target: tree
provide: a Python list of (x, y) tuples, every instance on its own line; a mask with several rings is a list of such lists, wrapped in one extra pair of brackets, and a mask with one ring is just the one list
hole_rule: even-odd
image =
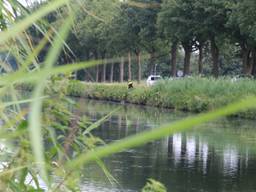
[(128, 61), (128, 78), (132, 80), (131, 67), (131, 53), (135, 53), (138, 67), (138, 71), (137, 78), (140, 83), (141, 79), (141, 62), (140, 57), (142, 49), (141, 40), (141, 38), (139, 34), (141, 30), (141, 25), (142, 19), (139, 14), (141, 10), (141, 8), (136, 7), (132, 6), (125, 2), (121, 4), (121, 5), (119, 14), (116, 16), (112, 24), (112, 29), (113, 33), (112, 40), (112, 47), (114, 47), (117, 53), (118, 52), (122, 54), (122, 55), (126, 53), (127, 53)]
[(223, 39), (227, 38), (227, 34), (226, 25), (228, 19), (228, 15), (229, 9), (225, 6), (226, 0), (210, 1), (199, 0), (195, 1), (198, 3), (196, 5), (197, 13), (202, 16), (199, 18), (205, 18), (199, 22), (203, 25), (203, 34), (207, 35), (207, 38), (210, 42), (210, 44), (212, 60), (213, 65), (212, 66), (212, 74), (216, 77), (218, 77), (219, 73), (219, 47), (223, 41)]
[[(112, 28), (112, 20), (116, 15), (118, 8), (116, 5), (117, 1), (109, 1), (105, 0), (103, 1), (99, 1), (93, 0), (95, 1), (84, 1), (81, 7), (75, 28), (75, 32), (78, 37), (80, 45), (83, 50), (87, 52), (86, 55), (93, 55), (93, 59), (101, 59), (104, 61), (107, 56), (108, 52), (109, 45), (111, 44)], [(99, 74), (101, 73), (101, 81), (105, 81), (107, 76), (106, 73), (107, 69), (106, 63), (103, 63), (101, 67), (96, 66), (96, 81), (99, 81)]]
[(141, 8), (137, 8), (139, 20), (140, 22), (140, 30), (139, 35), (141, 38), (141, 44), (146, 51), (150, 54), (149, 68), (149, 72), (151, 75), (154, 71), (156, 57), (156, 53), (160, 48), (159, 44), (160, 40), (158, 36), (157, 21), (157, 17), (158, 13), (160, 10), (160, 0), (146, 0), (142, 1), (145, 5)]
[[(163, 32), (173, 43), (172, 51), (171, 51), (175, 62), (175, 56), (177, 48), (177, 42), (180, 42), (185, 52), (184, 65), (184, 75), (190, 74), (190, 61), (191, 55), (195, 41), (194, 31), (195, 27), (195, 23), (191, 14), (191, 10), (193, 10), (193, 0), (184, 0), (186, 1), (179, 0), (175, 1), (169, 0), (165, 0), (162, 5), (162, 8), (159, 14), (159, 21), (158, 21), (160, 28)], [(175, 66), (173, 62), (173, 67), (175, 72)]]
[(227, 25), (229, 29), (231, 36), (230, 38), (236, 43), (238, 43), (241, 49), (242, 63), (243, 68), (242, 71), (243, 74), (248, 75), (252, 74), (255, 75), (255, 58), (256, 36), (256, 24), (255, 20), (256, 16), (255, 10), (256, 6), (256, 2), (252, 0), (237, 0), (239, 1), (230, 0), (227, 5), (228, 6), (230, 10), (229, 15), (229, 19)]

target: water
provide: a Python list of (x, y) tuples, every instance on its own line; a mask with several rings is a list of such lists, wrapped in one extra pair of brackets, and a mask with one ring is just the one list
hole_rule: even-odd
[[(130, 149), (124, 152), (113, 155), (103, 160), (106, 166), (111, 173), (117, 180), (119, 184), (111, 184), (100, 168), (95, 163), (83, 169), (84, 176), (81, 185), (82, 191), (95, 192), (123, 191), (126, 192), (139, 191), (145, 184), (148, 178), (152, 178), (161, 181), (171, 192), (196, 191), (194, 192), (207, 191), (256, 191), (256, 184), (255, 180), (256, 172), (256, 128), (255, 121), (237, 119), (225, 118), (217, 121), (208, 123), (184, 133), (177, 133), (171, 137), (167, 137), (135, 149)], [(154, 129), (161, 124), (181, 119), (191, 115), (183, 113), (131, 105), (121, 105), (104, 102), (80, 100), (78, 113), (88, 115), (92, 121), (96, 121), (115, 109), (121, 106), (120, 110), (116, 112), (96, 130), (94, 131), (94, 135), (98, 136), (108, 143), (137, 133), (143, 131)]]

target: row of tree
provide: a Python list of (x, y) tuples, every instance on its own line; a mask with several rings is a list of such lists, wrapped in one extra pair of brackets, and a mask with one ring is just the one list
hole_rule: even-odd
[[(193, 72), (199, 74), (211, 74), (217, 77), (223, 74), (229, 74), (226, 69), (240, 74), (256, 76), (256, 0), (250, 0), (141, 0), (125, 0), (121, 1), (117, 0), (85, 0), (74, 2), (79, 5), (79, 11), (77, 11), (77, 19), (73, 29), (67, 41), (76, 56), (74, 59), (79, 60), (102, 59), (120, 57), (120, 62), (107, 65), (104, 64), (93, 69), (85, 71), (80, 71), (80, 79), (85, 75), (88, 79), (98, 81), (111, 81), (116, 80), (123, 81), (124, 78), (141, 80), (145, 76), (156, 71), (156, 62), (163, 73), (170, 76), (176, 76), (178, 69), (182, 69), (184, 75), (189, 75)], [(55, 22), (57, 16), (48, 18), (49, 22)], [(148, 59), (142, 59), (143, 55), (148, 55)], [(64, 59), (63, 63), (68, 62)], [(181, 58), (183, 63), (181, 67)]]
[[(220, 47), (223, 46), (225, 42), (229, 41), (230, 46), (234, 45), (238, 46), (237, 50), (241, 52), (243, 71), (244, 74), (249, 75), (249, 74), (256, 75), (255, 50), (255, 34), (256, 24), (254, 20), (255, 16), (255, 12), (256, 2), (252, 0), (213, 0), (209, 1), (201, 0), (178, 0), (176, 1), (168, 0), (163, 2), (161, 11), (159, 13), (159, 25), (165, 36), (172, 42), (173, 58), (175, 58), (175, 51), (179, 42), (185, 50), (184, 74), (189, 74), (190, 64), (190, 56), (192, 51), (197, 50), (199, 51), (199, 60), (198, 65), (199, 73), (202, 73), (202, 51), (208, 42), (210, 45), (210, 50), (212, 61), (212, 74), (217, 77), (219, 74), (219, 65)], [(175, 62), (172, 62), (173, 68), (175, 70)]]

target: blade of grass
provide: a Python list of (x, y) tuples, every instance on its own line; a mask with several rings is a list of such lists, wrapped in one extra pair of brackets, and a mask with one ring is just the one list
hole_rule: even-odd
[(105, 116), (100, 119), (91, 125), (87, 128), (86, 129), (83, 133), (83, 135), (85, 135), (89, 133), (94, 129), (98, 127), (105, 121), (111, 117), (111, 115), (121, 109), (119, 108), (118, 108), (114, 110), (109, 113)]
[(20, 104), (30, 103), (35, 101), (38, 100), (48, 98), (48, 96), (42, 96), (42, 97), (31, 99), (22, 100), (18, 100), (10, 102), (7, 102), (3, 104), (4, 105), (0, 107), (1, 108), (5, 108), (13, 105)]
[[(49, 184), (44, 162), (44, 146), (42, 138), (43, 138), (42, 132), (41, 113), (42, 104), (42, 100), (37, 100), (31, 103), (31, 112), (29, 116), (29, 132), (32, 150), (35, 158), (36, 163), (37, 162), (41, 162), (38, 167), (41, 176), (46, 183)], [(49, 72), (56, 61), (61, 51), (62, 46), (62, 42), (60, 38), (56, 38), (53, 43), (48, 55), (47, 56), (45, 65), (43, 71), (48, 72), (48, 73), (46, 73), (38, 79), (38, 83), (33, 94), (33, 98), (40, 98), (43, 93), (44, 88), (46, 83), (46, 81), (49, 76)], [(70, 16), (62, 26), (59, 35), (63, 38), (61, 39), (66, 39), (72, 23), (72, 16)]]
[(103, 172), (112, 186), (116, 185), (120, 185), (119, 184), (117, 180), (109, 171), (103, 162), (99, 159), (97, 160), (96, 161), (96, 162)]
[(12, 96), (12, 101), (14, 101), (14, 107), (15, 107), (17, 112), (20, 112), (21, 110), (20, 106), (19, 105), (18, 103), (17, 105), (18, 99), (18, 94), (14, 87), (12, 86), (10, 86), (11, 98)]
[[(52, 68), (51, 71), (42, 70), (37, 72), (32, 73), (28, 76), (26, 73), (18, 71), (4, 76), (0, 76), (0, 85), (8, 85), (8, 84), (17, 82), (20, 83), (25, 82), (29, 82), (34, 81), (43, 77), (46, 75), (54, 75), (58, 74), (71, 72), (76, 70), (89, 68), (97, 65), (101, 65), (102, 64), (102, 60), (95, 60), (91, 61), (83, 62), (78, 63), (70, 64), (65, 65)], [(112, 59), (108, 60), (109, 63), (115, 61), (119, 61), (119, 59)]]
[(27, 165), (21, 166), (6, 170), (0, 172), (0, 177), (3, 177), (7, 175), (13, 174), (13, 173), (23, 169), (30, 166), (29, 164)]
[[(44, 48), (48, 41), (48, 36), (51, 36), (52, 31), (50, 30), (46, 33), (45, 34), (43, 38), (40, 42), (32, 52), (33, 53), (29, 54), (22, 66), (22, 70), (21, 68), (20, 71), (25, 71), (25, 69), (34, 61), (32, 60), (37, 60), (37, 58), (41, 50)], [(34, 63), (34, 66), (38, 69), (40, 68), (38, 64), (36, 63)]]

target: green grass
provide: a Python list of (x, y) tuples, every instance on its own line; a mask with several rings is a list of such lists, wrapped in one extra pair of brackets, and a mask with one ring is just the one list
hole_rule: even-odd
[[(79, 97), (83, 97), (102, 100), (107, 100), (120, 102), (123, 101), (130, 103), (136, 104), (153, 106), (193, 112), (201, 112), (210, 111), (226, 105), (248, 96), (256, 96), (256, 81), (251, 79), (241, 79), (236, 82), (232, 82), (230, 78), (219, 78), (221, 79), (207, 78), (192, 77), (190, 78), (172, 80), (165, 80), (152, 87), (148, 87), (144, 85), (135, 85), (133, 89), (127, 89), (127, 84), (125, 83), (120, 84), (116, 83), (109, 84), (107, 83), (88, 83), (76, 81), (71, 81), (68, 90), (69, 95)], [(244, 113), (239, 113), (237, 115), (249, 118), (254, 118), (255, 112), (251, 110)]]

